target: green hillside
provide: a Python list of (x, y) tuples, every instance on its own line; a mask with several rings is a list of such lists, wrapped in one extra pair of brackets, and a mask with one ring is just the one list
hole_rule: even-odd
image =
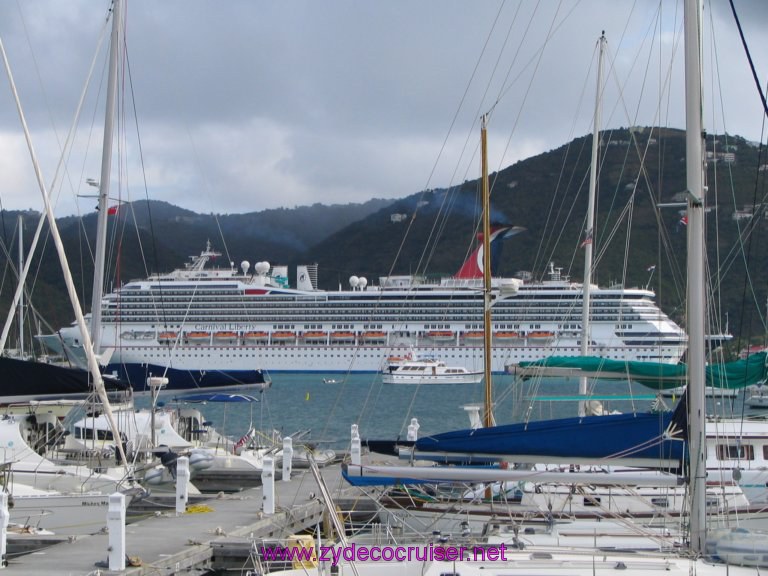
[[(161, 202), (138, 202), (122, 206), (117, 217), (110, 218), (108, 288), (126, 280), (178, 267), (203, 249), (207, 240), (231, 262), (268, 260), (271, 264), (288, 264), (292, 272), (298, 263), (318, 263), (321, 288), (333, 289), (346, 284), (350, 275), (366, 276), (373, 283), (388, 273), (454, 274), (472, 249), (480, 214), (479, 181), (471, 180), (454, 187), (419, 192), (398, 200), (372, 200), (363, 204), (328, 206), (320, 205), (229, 215), (199, 214)], [(685, 201), (685, 144), (682, 130), (620, 130), (603, 133), (594, 247), (597, 260), (594, 280), (601, 285), (618, 283), (655, 289), (660, 306), (684, 326), (686, 233), (680, 206), (662, 208), (658, 205)], [(765, 172), (760, 172), (759, 148), (735, 136), (707, 139), (707, 147), (714, 155), (708, 166), (707, 229), (710, 263), (719, 326), (746, 340), (765, 334), (762, 318), (766, 300), (768, 242), (764, 239), (768, 222), (758, 201), (765, 193)], [(575, 281), (581, 281), (583, 250), (579, 249), (585, 226), (591, 135), (492, 173), (492, 221), (526, 227), (526, 232), (507, 240), (500, 273), (507, 276), (526, 271), (541, 279), (552, 261)], [(74, 318), (64, 290), (60, 266), (48, 239), (36, 263), (28, 288), (36, 311), (55, 329)], [(79, 293), (89, 309), (94, 213), (81, 220), (66, 217), (59, 224)], [(16, 258), (16, 213), (3, 211), (1, 224), (5, 253), (0, 255), (4, 271), (0, 295), (1, 311), (6, 312), (16, 281), (7, 266), (6, 253)], [(26, 213), (26, 243), (30, 240), (38, 216)], [(736, 212), (755, 210), (756, 218), (733, 219)]]

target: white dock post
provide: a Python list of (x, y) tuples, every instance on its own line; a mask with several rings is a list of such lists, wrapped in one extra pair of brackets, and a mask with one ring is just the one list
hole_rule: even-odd
[(354, 465), (361, 465), (361, 442), (358, 430), (358, 426), (356, 424), (352, 424), (351, 429), (351, 447), (350, 451), (351, 463)]
[(416, 441), (418, 438), (418, 431), (420, 427), (416, 418), (412, 418), (410, 423), (408, 427), (407, 436), (407, 441)]
[(114, 493), (109, 496), (109, 503), (107, 519), (108, 537), (108, 565), (110, 571), (121, 571), (126, 569), (126, 537), (125, 520), (126, 516), (125, 503), (125, 496), (121, 493)]
[(176, 464), (176, 514), (177, 516), (185, 513), (188, 500), (188, 485), (190, 476), (189, 463), (188, 457), (182, 456), (177, 459)]
[(3, 491), (0, 495), (0, 569), (1, 569), (7, 566), (7, 530), (10, 517), (8, 505), (8, 493)]
[(284, 437), (283, 442), (282, 474), (282, 481), (289, 482), (291, 478), (293, 452), (292, 441), (292, 437)]
[(271, 515), (275, 514), (275, 486), (274, 471), (275, 469), (273, 457), (265, 456), (263, 462), (263, 468), (261, 476), (262, 482), (263, 504), (262, 510), (264, 514)]

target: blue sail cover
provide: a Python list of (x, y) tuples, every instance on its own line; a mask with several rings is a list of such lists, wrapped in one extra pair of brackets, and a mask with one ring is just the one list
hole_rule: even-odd
[(418, 459), (425, 454), (470, 454), (540, 462), (622, 461), (636, 465), (656, 466), (682, 462), (685, 455), (686, 422), (680, 408), (686, 403), (682, 402), (674, 413), (623, 414), (581, 417), (539, 421), (448, 432), (421, 438), (414, 443)]

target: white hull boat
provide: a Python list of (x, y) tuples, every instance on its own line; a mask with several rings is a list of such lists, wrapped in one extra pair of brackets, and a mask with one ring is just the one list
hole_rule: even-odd
[(483, 371), (471, 371), (462, 366), (448, 366), (441, 360), (426, 358), (406, 361), (396, 365), (389, 365), (382, 373), (382, 383), (387, 384), (475, 384), (481, 382), (483, 378)]

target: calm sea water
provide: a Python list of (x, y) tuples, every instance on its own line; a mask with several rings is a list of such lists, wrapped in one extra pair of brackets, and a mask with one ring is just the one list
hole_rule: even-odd
[[(277, 430), (284, 435), (306, 430), (310, 431), (308, 437), (313, 442), (339, 449), (348, 448), (351, 424), (358, 424), (362, 437), (382, 439), (405, 438), (411, 418), (417, 418), (420, 426), (419, 436), (469, 427), (469, 419), (463, 405), (483, 403), (484, 385), (384, 385), (377, 374), (332, 375), (272, 374), (273, 386), (266, 391), (253, 393), (261, 402), (229, 404), (213, 403), (198, 405), (207, 420), (227, 435), (238, 437), (245, 433), (252, 423), (261, 431)], [(534, 420), (577, 415), (577, 401), (563, 398), (577, 394), (578, 379), (517, 382), (510, 375), (496, 375), (493, 380), (495, 406), (494, 413), (498, 423), (520, 422), (528, 417)], [(600, 381), (592, 393), (600, 397), (611, 396), (615, 398), (602, 400), (605, 408), (624, 412), (649, 410), (653, 391), (641, 386), (629, 386), (624, 382)], [(710, 398), (708, 411), (727, 416), (740, 416), (742, 401)], [(143, 397), (136, 400), (137, 407), (146, 407), (150, 402)], [(174, 403), (171, 396), (161, 396), (168, 407)], [(552, 401), (540, 401), (541, 396), (557, 397)], [(673, 406), (674, 400), (666, 397), (667, 406)], [(334, 383), (324, 383), (323, 378), (338, 380)]]

